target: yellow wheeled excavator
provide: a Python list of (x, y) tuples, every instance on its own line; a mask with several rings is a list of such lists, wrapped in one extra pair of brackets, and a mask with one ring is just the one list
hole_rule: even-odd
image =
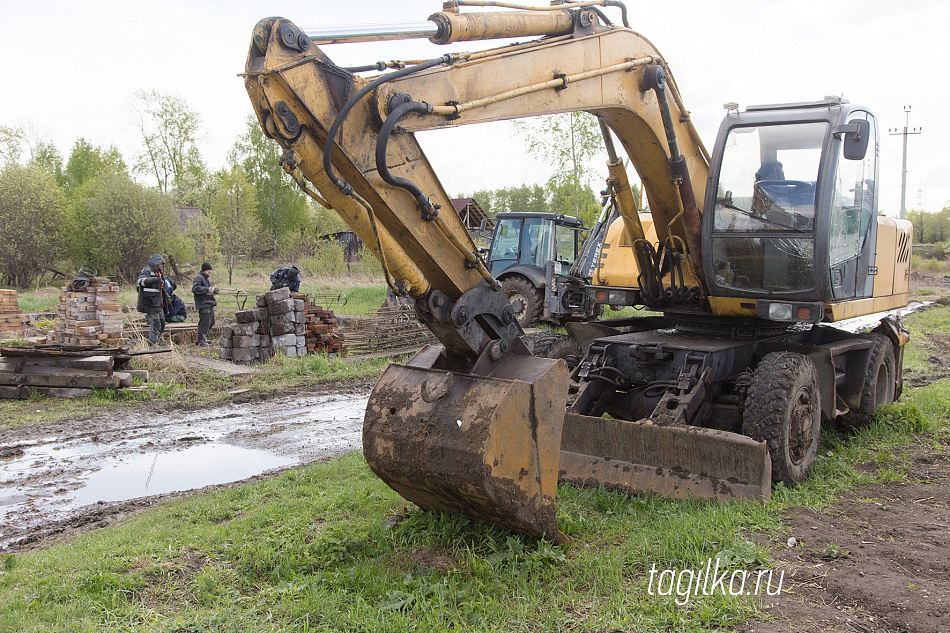
[[(707, 498), (769, 498), (772, 482), (800, 483), (814, 460), (821, 421), (838, 418), (844, 425), (863, 425), (875, 407), (900, 395), (902, 346), (909, 337), (896, 318), (887, 318), (870, 334), (850, 334), (827, 324), (843, 319), (907, 305), (911, 226), (877, 214), (878, 127), (870, 111), (839, 99), (728, 110), (711, 155), (705, 151), (663, 58), (647, 39), (629, 28), (625, 7), (615, 0), (596, 0), (530, 8), (480, 0), (457, 0), (417, 25), (304, 30), (284, 18), (263, 19), (254, 30), (244, 77), (253, 108), (266, 134), (283, 146), (282, 167), (316, 200), (339, 213), (381, 262), (390, 288), (413, 299), (418, 317), (441, 342), (386, 370), (369, 397), (363, 432), (364, 456), (374, 472), (403, 497), (426, 509), (457, 514), (563, 543), (554, 508), (558, 480)], [(505, 294), (480, 257), (414, 135), (414, 131), (582, 110), (599, 117), (609, 155), (612, 224), (607, 221), (586, 274), (590, 299), (611, 305), (645, 305), (663, 316), (578, 325), (573, 334), (584, 343), (584, 357), (571, 376), (563, 360), (532, 357)], [(475, 52), (453, 52), (416, 63), (386, 62), (351, 68), (339, 67), (318, 47), (339, 42), (378, 41), (422, 37), (438, 45), (516, 37), (518, 42)], [(645, 231), (614, 138), (640, 176), (653, 222)], [(502, 10), (464, 12), (472, 4)], [(619, 8), (621, 26), (608, 18)]]

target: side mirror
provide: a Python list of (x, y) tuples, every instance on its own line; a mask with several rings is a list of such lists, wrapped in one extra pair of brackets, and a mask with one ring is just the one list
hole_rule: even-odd
[(487, 227), (487, 222), (488, 222), (487, 218), (483, 218), (481, 221), (479, 229), (481, 231), (485, 231)]
[(845, 158), (849, 160), (863, 160), (866, 155), (869, 143), (870, 129), (870, 123), (865, 120), (850, 121), (844, 132), (844, 144), (843, 153)]

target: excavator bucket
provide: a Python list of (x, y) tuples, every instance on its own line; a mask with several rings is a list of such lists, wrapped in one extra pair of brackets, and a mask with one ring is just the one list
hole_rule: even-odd
[(429, 345), (406, 364), (391, 364), (380, 378), (368, 401), (363, 433), (364, 456), (373, 471), (400, 495), (424, 509), (466, 516), (516, 532), (543, 537), (562, 544), (567, 539), (558, 531), (555, 506), (560, 441), (569, 381), (567, 367), (563, 360), (536, 358), (527, 354), (506, 354), (495, 360), (484, 354), (469, 374), (437, 369), (441, 347)]
[(651, 491), (669, 497), (714, 499), (751, 498), (767, 501), (771, 494), (771, 463), (766, 444), (734, 433), (692, 426), (655, 424), (649, 420), (632, 421), (584, 416), (569, 412), (565, 417), (562, 438), (559, 475), (562, 480), (582, 485), (601, 485), (620, 488), (633, 492)]

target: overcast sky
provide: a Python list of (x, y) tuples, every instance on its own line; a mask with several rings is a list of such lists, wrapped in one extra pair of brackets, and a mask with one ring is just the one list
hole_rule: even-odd
[[(834, 94), (868, 107), (877, 115), (881, 129), (881, 210), (895, 216), (900, 205), (902, 139), (887, 132), (905, 126), (904, 105), (913, 106), (909, 124), (923, 133), (909, 138), (907, 207), (934, 210), (950, 205), (950, 131), (947, 108), (950, 98), (950, 3), (943, 0), (757, 0), (680, 0), (676, 2), (628, 1), (631, 27), (651, 40), (667, 60), (705, 144), (711, 149), (726, 101), (750, 104), (813, 100)], [(251, 110), (241, 78), (252, 30), (259, 19), (274, 15), (288, 18), (304, 28), (326, 25), (420, 21), (441, 8), (440, 0), (257, 1), (168, 0), (147, 2), (136, 0), (0, 0), (7, 60), (0, 68), (0, 125), (30, 127), (41, 136), (51, 139), (65, 158), (79, 136), (101, 146), (116, 145), (129, 164), (141, 148), (131, 109), (134, 91), (147, 88), (180, 96), (201, 115), (205, 134), (199, 148), (209, 168), (219, 169)], [(422, 143), (450, 195), (546, 180), (550, 170), (527, 156), (507, 122), (421, 134)], [(421, 41), (364, 45), (327, 46), (324, 50), (340, 65), (370, 64), (380, 59), (420, 59), (479, 47), (469, 42), (442, 47)], [(619, 10), (607, 9), (607, 14), (619, 24)]]

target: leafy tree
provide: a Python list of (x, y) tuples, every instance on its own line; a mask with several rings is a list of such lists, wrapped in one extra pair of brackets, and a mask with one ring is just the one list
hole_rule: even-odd
[[(592, 159), (603, 152), (603, 140), (597, 118), (585, 112), (570, 112), (561, 114), (516, 121), (515, 128), (527, 141), (528, 151), (555, 168), (551, 179), (561, 188), (571, 186), (580, 190), (570, 198), (579, 205), (588, 196), (583, 190), (590, 189), (588, 184), (598, 176), (592, 165)], [(570, 214), (580, 217), (584, 215), (585, 209), (581, 206), (575, 206)]]
[(70, 212), (70, 251), (76, 265), (89, 264), (104, 274), (113, 272), (126, 283), (134, 280), (152, 253), (161, 253), (179, 258), (187, 257), (188, 244), (179, 231), (178, 220), (169, 198), (155, 189), (146, 188), (132, 181), (127, 175), (104, 170), (82, 188), (82, 197), (75, 202)]
[(220, 249), (220, 238), (217, 228), (209, 217), (203, 213), (199, 213), (188, 220), (185, 235), (191, 240), (193, 262), (198, 265), (203, 262), (217, 260)]
[(64, 180), (67, 190), (75, 194), (84, 184), (93, 180), (101, 173), (106, 172), (119, 175), (127, 175), (127, 167), (118, 149), (114, 146), (104, 149), (94, 146), (82, 137), (75, 142), (65, 167)]
[(601, 206), (590, 187), (577, 182), (569, 177), (560, 180), (556, 177), (552, 177), (548, 184), (552, 192), (552, 198), (550, 206), (550, 212), (574, 216), (583, 220), (586, 226), (590, 227), (596, 222), (601, 210)]
[(66, 176), (62, 157), (56, 147), (50, 141), (44, 140), (40, 140), (32, 150), (31, 163), (39, 167), (54, 177), (56, 184), (61, 188), (65, 188), (66, 184)]
[(278, 258), (281, 236), (294, 233), (307, 226), (312, 206), (308, 199), (285, 173), (278, 163), (282, 152), (279, 145), (264, 134), (255, 117), (251, 116), (247, 120), (247, 130), (238, 139), (233, 150), (234, 162), (240, 162), (249, 181), (255, 187), (257, 203), (255, 212), (271, 242), (273, 256)]
[(136, 102), (134, 109), (136, 124), (141, 134), (144, 147), (143, 152), (137, 156), (134, 168), (137, 172), (149, 174), (155, 178), (159, 190), (164, 193), (186, 182), (186, 174), (194, 175), (203, 172), (204, 166), (196, 144), (200, 137), (201, 123), (199, 115), (180, 97), (159, 93), (153, 90), (135, 92)]
[(516, 187), (508, 187), (495, 190), (481, 190), (474, 192), (471, 196), (488, 215), (493, 216), (501, 212), (510, 212), (514, 211), (527, 212), (548, 212), (548, 191), (539, 185), (530, 185), (524, 184)]
[(240, 260), (250, 258), (260, 230), (260, 225), (254, 213), (257, 204), (255, 188), (250, 182), (242, 167), (235, 165), (228, 171), (223, 170), (216, 175), (216, 194), (211, 204), (211, 217), (219, 232), (221, 252), (229, 274), (228, 283), (232, 282), (234, 265)]
[(11, 162), (0, 174), (0, 279), (5, 284), (21, 287), (26, 287), (37, 279), (62, 256), (64, 207), (63, 197), (52, 176), (36, 165), (24, 167)]

